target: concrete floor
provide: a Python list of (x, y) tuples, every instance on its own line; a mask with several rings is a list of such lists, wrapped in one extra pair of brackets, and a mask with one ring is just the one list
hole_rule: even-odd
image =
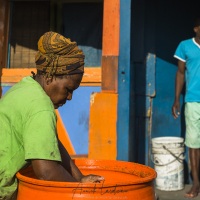
[[(186, 200), (189, 198), (185, 198), (184, 195), (191, 187), (191, 185), (185, 185), (185, 186), (183, 190), (175, 191), (163, 191), (156, 189), (155, 190), (157, 198), (157, 200)], [(196, 199), (200, 200), (200, 194), (195, 198), (192, 199), (196, 200), (198, 200)]]

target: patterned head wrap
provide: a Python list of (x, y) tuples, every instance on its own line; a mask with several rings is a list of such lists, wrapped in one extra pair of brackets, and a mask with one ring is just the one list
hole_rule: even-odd
[(71, 42), (71, 40), (57, 33), (53, 32), (48, 32), (41, 36), (38, 42), (38, 52), (36, 53), (35, 60), (36, 66), (38, 73), (42, 74), (46, 74), (47, 77), (52, 77), (55, 75), (64, 75), (68, 74), (69, 75), (73, 74), (84, 73), (84, 59), (85, 57), (82, 51), (78, 47), (76, 42)]

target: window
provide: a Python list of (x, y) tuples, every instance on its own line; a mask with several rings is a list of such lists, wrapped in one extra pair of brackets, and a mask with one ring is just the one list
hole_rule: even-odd
[(35, 68), (35, 54), (37, 50), (37, 42), (39, 38), (44, 32), (49, 31), (50, 25), (50, 5), (49, 1), (14, 1), (10, 4), (12, 5), (11, 11), (10, 34), (10, 42), (9, 46), (10, 52), (10, 57), (8, 62), (9, 68)]
[(71, 38), (72, 41), (76, 41), (79, 46), (83, 51), (85, 55), (85, 66), (98, 67), (101, 65), (102, 48), (102, 37), (103, 15), (103, 0), (94, 1), (82, 0), (70, 1), (72, 0), (62, 0), (58, 1), (54, 0), (14, 0), (11, 1), (10, 24), (10, 31), (8, 55), (8, 68), (35, 68), (35, 54), (37, 50), (37, 42), (42, 34), (50, 30), (58, 32), (66, 37)]

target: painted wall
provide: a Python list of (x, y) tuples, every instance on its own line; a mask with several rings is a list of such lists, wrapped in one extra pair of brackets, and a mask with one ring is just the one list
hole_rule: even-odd
[[(117, 103), (117, 89), (119, 89), (120, 100), (117, 108), (124, 112), (118, 112), (117, 121), (121, 125), (118, 136), (126, 134), (125, 143), (121, 140), (118, 140), (118, 145), (125, 146), (125, 148), (117, 149), (121, 156), (117, 158), (129, 159), (129, 154), (134, 154), (133, 161), (148, 165), (152, 165), (151, 160), (151, 138), (163, 136), (184, 136), (184, 124), (183, 115), (179, 120), (174, 120), (171, 114), (171, 107), (173, 102), (174, 90), (174, 81), (176, 69), (176, 61), (173, 57), (174, 52), (179, 42), (184, 39), (192, 37), (193, 33), (192, 28), (192, 22), (194, 17), (198, 14), (199, 2), (197, 1), (184, 2), (163, 0), (161, 1), (134, 0), (130, 1), (120, 0), (123, 7), (120, 20), (124, 22), (120, 26), (120, 34), (122, 38), (114, 38), (117, 34), (113, 34), (119, 31), (111, 19), (118, 21), (119, 16), (117, 3), (114, 12), (117, 17), (111, 18), (109, 8), (113, 8), (111, 0), (107, 0), (105, 5), (108, 5), (107, 10), (108, 17), (104, 21), (109, 26), (105, 26), (105, 44), (103, 53), (104, 59), (104, 89), (109, 95), (102, 93), (102, 100), (97, 99), (97, 108), (111, 96), (110, 91), (115, 95), (113, 102)], [(86, 144), (87, 137), (85, 133), (86, 129), (86, 123), (89, 111), (90, 95), (93, 91), (100, 92), (100, 85), (95, 85), (85, 88), (85, 86), (80, 88), (80, 96), (74, 96), (74, 100), (59, 110), (65, 123), (68, 123), (71, 118), (65, 110), (69, 109), (71, 113), (78, 109), (78, 115), (74, 115), (75, 119), (74, 124), (76, 128), (79, 137), (84, 131), (83, 137), (83, 141), (76, 137), (72, 132), (71, 124), (65, 127), (72, 138), (76, 152), (85, 153), (87, 149), (85, 145), (82, 152), (78, 145)], [(98, 114), (94, 111), (96, 119), (95, 124), (97, 128), (92, 130), (94, 136), (98, 132), (98, 128), (103, 126), (105, 122), (102, 119), (100, 126), (98, 127)], [(148, 58), (150, 54), (153, 57), (152, 66)], [(117, 46), (112, 49), (113, 45), (109, 40), (117, 39), (112, 43)], [(149, 86), (155, 83), (154, 88), (150, 87), (152, 91), (149, 93)], [(118, 83), (116, 80), (116, 70), (119, 76)], [(128, 143), (129, 137), (130, 135), (130, 140), (134, 140), (133, 144)], [(106, 125), (102, 133), (106, 136)], [(127, 5), (131, 6), (131, 10), (127, 11)], [(77, 107), (86, 101), (85, 106)], [(109, 27), (114, 27), (117, 31), (113, 31)], [(114, 84), (108, 79), (110, 75)], [(114, 127), (111, 132), (116, 135)], [(122, 56), (119, 60), (119, 70), (118, 67), (118, 57)], [(186, 161), (188, 167), (188, 159), (186, 154)], [(106, 103), (108, 107), (112, 101)], [(117, 47), (120, 40), (120, 49)], [(112, 71), (114, 68), (114, 73), (107, 73)], [(131, 18), (127, 20), (126, 15)], [(108, 115), (104, 113), (105, 119)], [(114, 119), (113, 127), (116, 125)], [(4, 92), (7, 87), (3, 87)], [(95, 150), (95, 144), (92, 149)], [(129, 56), (129, 49), (130, 51), (130, 59)], [(116, 149), (114, 153), (116, 156)], [(117, 83), (119, 87), (116, 87)], [(97, 98), (100, 98), (97, 94)]]
[[(183, 111), (179, 119), (174, 120), (171, 113), (171, 109), (174, 98), (175, 75), (177, 68), (177, 61), (173, 57), (176, 47), (181, 40), (187, 39), (194, 36), (192, 27), (194, 18), (198, 15), (200, 2), (196, 1), (184, 2), (181, 3), (177, 1), (142, 1), (134, 0), (132, 3), (132, 36), (131, 40), (132, 50), (132, 62), (135, 76), (134, 87), (136, 101), (135, 108), (136, 112), (135, 121), (135, 135), (138, 145), (136, 159), (138, 162), (147, 164), (152, 166), (151, 157), (151, 138), (155, 137), (170, 136), (185, 137), (185, 128)], [(147, 62), (147, 58), (149, 53), (155, 56), (155, 70), (148, 71)], [(185, 183), (189, 182), (190, 176), (188, 156), (187, 148), (186, 147), (185, 172)], [(150, 96), (148, 93), (148, 83), (152, 83), (153, 80), (155, 83), (155, 91)], [(183, 102), (184, 95), (182, 95), (181, 102)], [(150, 116), (148, 114), (150, 110)]]

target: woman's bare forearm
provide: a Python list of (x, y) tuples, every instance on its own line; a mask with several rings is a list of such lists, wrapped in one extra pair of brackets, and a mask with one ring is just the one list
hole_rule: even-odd
[(72, 176), (78, 181), (80, 181), (81, 180), (83, 176), (81, 172), (77, 166), (76, 166), (74, 162), (71, 158), (69, 154), (60, 141), (59, 142), (59, 147), (61, 155), (62, 161), (62, 165), (71, 175)]
[(70, 182), (76, 182), (77, 180), (62, 166), (60, 162), (48, 160), (32, 160), (32, 166), (35, 174), (38, 179), (52, 181)]

